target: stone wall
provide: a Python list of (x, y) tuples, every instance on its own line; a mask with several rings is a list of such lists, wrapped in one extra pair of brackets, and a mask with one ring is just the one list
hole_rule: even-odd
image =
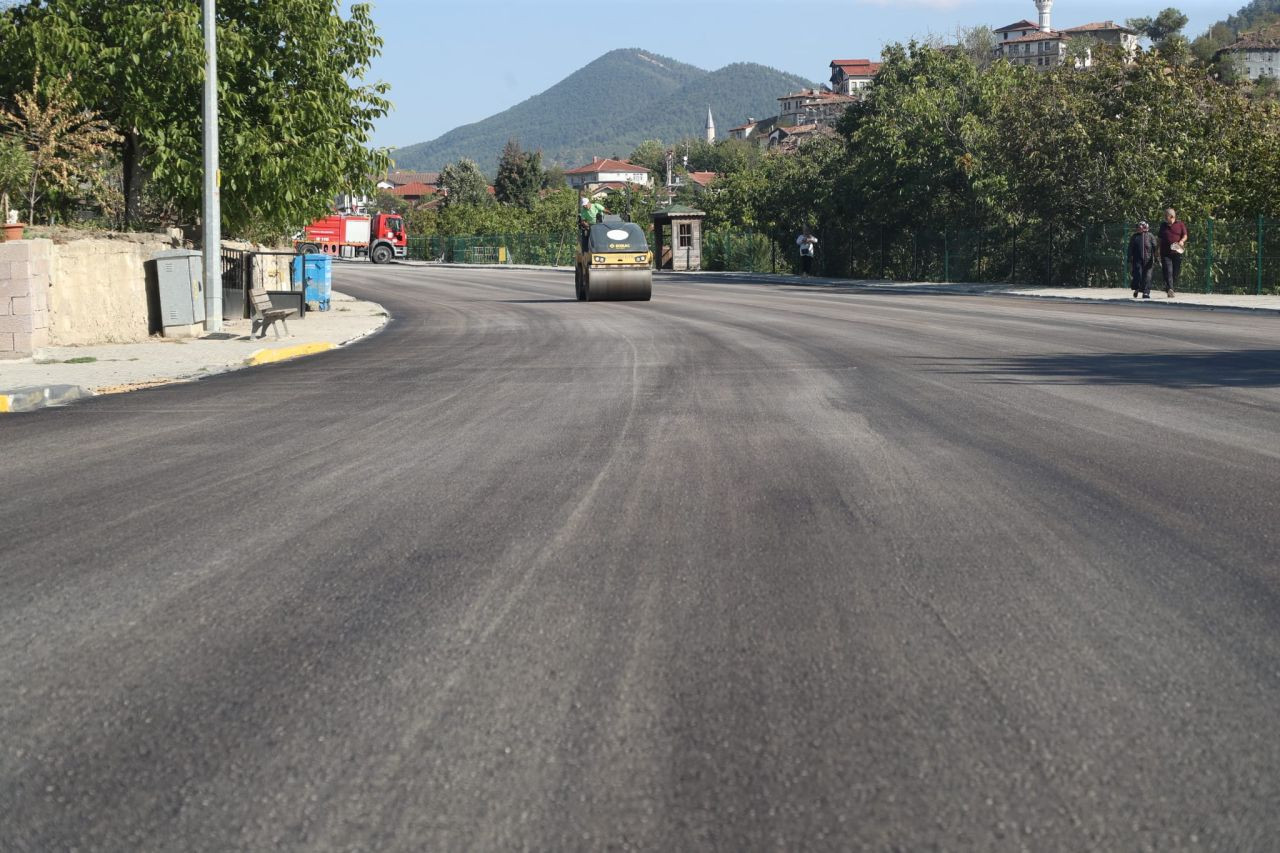
[[(0, 358), (27, 357), (40, 347), (147, 341), (152, 331), (148, 307), (146, 262), (180, 244), (180, 234), (123, 234), (71, 240), (57, 233), (54, 240), (41, 238), (0, 243)], [(290, 253), (254, 255), (252, 285), (269, 290), (290, 290)], [(226, 243), (224, 247), (264, 252), (259, 246)], [(187, 328), (198, 334), (201, 325), (167, 328), (168, 335)]]
[(77, 240), (53, 246), (49, 285), (50, 345), (82, 345), (138, 342), (149, 338), (145, 262), (159, 253), (175, 247), (170, 237), (153, 234), (131, 234), (111, 238)]
[(20, 240), (0, 244), (0, 359), (29, 356), (34, 349), (50, 344), (48, 298), (53, 243), (48, 240)]

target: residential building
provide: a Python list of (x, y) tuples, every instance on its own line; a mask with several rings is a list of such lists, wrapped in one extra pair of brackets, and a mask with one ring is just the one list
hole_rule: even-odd
[(1065, 62), (1067, 53), (1067, 37), (1063, 32), (1047, 31), (1036, 31), (1027, 34), (999, 41), (995, 49), (995, 58), (1003, 58), (1014, 65), (1026, 65), (1033, 66), (1041, 70), (1059, 66)]
[(830, 80), (832, 90), (837, 93), (853, 97), (861, 97), (863, 91), (869, 86), (880, 68), (880, 64), (867, 59), (837, 59), (830, 62), (831, 73)]
[(786, 95), (778, 98), (781, 105), (777, 123), (782, 127), (813, 124), (828, 126), (833, 126), (851, 104), (857, 101), (856, 97), (818, 89), (808, 89)]
[(769, 136), (768, 147), (784, 152), (793, 152), (806, 139), (821, 136), (834, 136), (835, 132), (830, 126), (817, 124), (776, 127)]
[(1116, 47), (1128, 57), (1132, 57), (1138, 48), (1139, 35), (1136, 30), (1117, 24), (1110, 20), (1095, 22), (1068, 28), (1062, 31), (1068, 38), (1085, 37), (1101, 44), (1108, 44)]
[(652, 172), (648, 168), (623, 161), (605, 158), (595, 158), (591, 163), (565, 171), (565, 176), (570, 186), (579, 189), (592, 185), (614, 182), (644, 186), (649, 186), (652, 182)]
[(1256, 81), (1264, 77), (1275, 79), (1280, 77), (1280, 38), (1271, 32), (1252, 32), (1242, 34), (1237, 41), (1217, 51), (1215, 59), (1227, 58), (1240, 75), (1251, 81)]
[(730, 138), (742, 140), (766, 141), (769, 135), (777, 124), (779, 118), (776, 116), (761, 120), (749, 118), (745, 124), (728, 130)]
[[(1039, 24), (1025, 19), (994, 30), (997, 40), (993, 53), (996, 59), (1004, 59), (1014, 65), (1032, 66), (1042, 71), (1058, 67), (1067, 61), (1069, 44), (1072, 40), (1084, 38), (1094, 43), (1114, 45), (1127, 56), (1132, 56), (1138, 45), (1138, 31), (1116, 24), (1112, 21), (1093, 22), (1060, 30), (1052, 30), (1050, 14), (1053, 0), (1036, 0), (1039, 17)], [(1092, 46), (1074, 60), (1075, 67), (1089, 67), (1093, 60)]]
[(378, 184), (379, 188), (388, 189), (415, 183), (434, 185), (438, 183), (439, 172), (435, 172), (404, 170), (391, 170)]

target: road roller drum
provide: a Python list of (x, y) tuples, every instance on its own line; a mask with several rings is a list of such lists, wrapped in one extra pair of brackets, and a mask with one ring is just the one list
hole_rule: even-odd
[(636, 224), (622, 221), (616, 217), (608, 217), (603, 221), (590, 226), (585, 249), (579, 252), (575, 269), (575, 288), (578, 301), (646, 301), (651, 299), (652, 283), (652, 259), (643, 230)]

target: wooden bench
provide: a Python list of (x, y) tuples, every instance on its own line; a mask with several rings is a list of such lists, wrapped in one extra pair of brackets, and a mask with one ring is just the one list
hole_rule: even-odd
[(254, 288), (249, 291), (255, 316), (251, 328), (250, 338), (254, 338), (254, 332), (261, 326), (260, 338), (265, 338), (267, 329), (272, 328), (275, 332), (277, 338), (281, 337), (279, 330), (275, 328), (275, 323), (279, 321), (284, 327), (285, 333), (289, 335), (286, 318), (297, 311), (292, 308), (278, 308), (274, 307), (268, 294), (264, 289)]

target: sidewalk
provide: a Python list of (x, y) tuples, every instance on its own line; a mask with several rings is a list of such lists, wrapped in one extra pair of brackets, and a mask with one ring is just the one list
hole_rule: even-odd
[(289, 335), (277, 339), (273, 330), (264, 338), (249, 339), (251, 320), (224, 321), (222, 332), (191, 339), (156, 338), (140, 343), (40, 348), (30, 359), (0, 360), (0, 413), (30, 410), (98, 394), (119, 393), (179, 381), (189, 381), (240, 368), (312, 354), (335, 348), (379, 331), (388, 320), (388, 313), (378, 304), (355, 299), (334, 290), (330, 310), (308, 312), (304, 319), (288, 318)]

